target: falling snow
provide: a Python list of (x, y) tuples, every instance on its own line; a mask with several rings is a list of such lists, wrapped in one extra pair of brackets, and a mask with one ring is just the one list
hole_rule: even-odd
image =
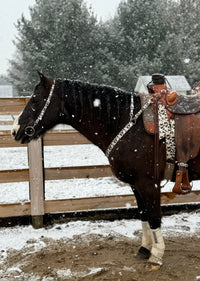
[(94, 107), (98, 107), (102, 104), (101, 103), (100, 99), (95, 99), (93, 103)]

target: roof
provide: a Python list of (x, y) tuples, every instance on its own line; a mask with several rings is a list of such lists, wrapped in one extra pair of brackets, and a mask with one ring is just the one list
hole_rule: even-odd
[[(180, 91), (191, 91), (191, 87), (185, 77), (186, 76), (179, 75), (175, 75), (177, 76), (165, 76), (167, 80), (168, 84), (168, 86), (172, 88), (173, 90)], [(140, 90), (141, 86), (142, 83), (145, 87), (146, 88), (148, 83), (152, 81), (152, 77), (150, 76), (140, 76), (138, 80), (136, 85), (135, 90), (137, 92)]]

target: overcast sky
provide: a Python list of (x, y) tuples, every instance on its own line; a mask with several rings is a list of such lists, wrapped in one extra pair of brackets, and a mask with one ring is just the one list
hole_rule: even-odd
[[(28, 7), (33, 5), (35, 2), (35, 0), (0, 0), (0, 75), (5, 74), (8, 67), (8, 60), (12, 58), (15, 48), (12, 42), (15, 37), (16, 33), (16, 29), (14, 25), (21, 16), (22, 12), (28, 18), (29, 13)], [(85, 0), (87, 3), (93, 7), (93, 10), (99, 19), (101, 17), (103, 20), (113, 16), (115, 13), (118, 5), (121, 0)]]

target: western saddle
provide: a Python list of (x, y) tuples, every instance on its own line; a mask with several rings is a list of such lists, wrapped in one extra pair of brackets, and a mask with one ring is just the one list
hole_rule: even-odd
[[(185, 194), (191, 191), (191, 186), (189, 180), (187, 166), (188, 168), (188, 161), (194, 158), (198, 155), (200, 147), (200, 96), (196, 94), (186, 96), (184, 95), (176, 94), (178, 93), (167, 86), (167, 81), (164, 75), (160, 74), (152, 74), (152, 81), (147, 86), (149, 94), (139, 94), (141, 99), (141, 105), (145, 104), (147, 100), (151, 99), (151, 105), (143, 114), (144, 123), (146, 131), (158, 137), (160, 132), (159, 123), (159, 118), (164, 118), (159, 116), (159, 110), (160, 106), (165, 109), (167, 121), (170, 124), (174, 124), (174, 126), (168, 128), (174, 128), (173, 132), (173, 136), (175, 149), (174, 156), (167, 160), (168, 163), (172, 163), (174, 168), (175, 158), (178, 162), (178, 169), (176, 172), (176, 180), (172, 191), (179, 194)], [(193, 93), (196, 91), (193, 88)], [(155, 149), (159, 150), (156, 146)]]

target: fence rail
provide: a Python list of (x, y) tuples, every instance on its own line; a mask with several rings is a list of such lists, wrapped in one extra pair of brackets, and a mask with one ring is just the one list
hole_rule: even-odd
[[(42, 218), (44, 214), (49, 213), (70, 212), (74, 211), (93, 210), (116, 208), (127, 208), (136, 206), (136, 201), (134, 195), (109, 196), (58, 200), (44, 200), (44, 184), (45, 180), (55, 180), (77, 178), (88, 178), (107, 177), (112, 176), (111, 168), (107, 165), (86, 166), (74, 167), (64, 167), (44, 168), (42, 156), (43, 145), (66, 145), (87, 144), (91, 143), (78, 132), (74, 130), (56, 130), (49, 132), (44, 136), (43, 141), (40, 139), (30, 142), (28, 146), (29, 169), (4, 170), (0, 171), (0, 183), (5, 183), (29, 181), (31, 202), (22, 203), (6, 204), (0, 204), (0, 217), (6, 217), (30, 215), (37, 220), (33, 221), (35, 227), (39, 227), (42, 226)], [(28, 101), (28, 98), (0, 98), (0, 115), (17, 115), (23, 108)], [(196, 203), (200, 202), (200, 190), (198, 191), (193, 191), (186, 196), (184, 195), (179, 195), (169, 192), (161, 194), (161, 204), (167, 204), (190, 203)], [(14, 141), (9, 131), (5, 130), (0, 132), (0, 148), (26, 146)]]
[[(46, 146), (65, 145), (85, 144), (91, 144), (87, 139), (78, 132), (74, 130), (54, 130), (52, 131), (51, 131), (46, 134), (45, 135), (43, 139), (43, 145)], [(23, 145), (18, 142), (15, 141), (11, 136), (11, 132), (8, 130), (4, 130), (0, 131), (0, 147), (19, 147), (26, 146), (28, 145)]]

